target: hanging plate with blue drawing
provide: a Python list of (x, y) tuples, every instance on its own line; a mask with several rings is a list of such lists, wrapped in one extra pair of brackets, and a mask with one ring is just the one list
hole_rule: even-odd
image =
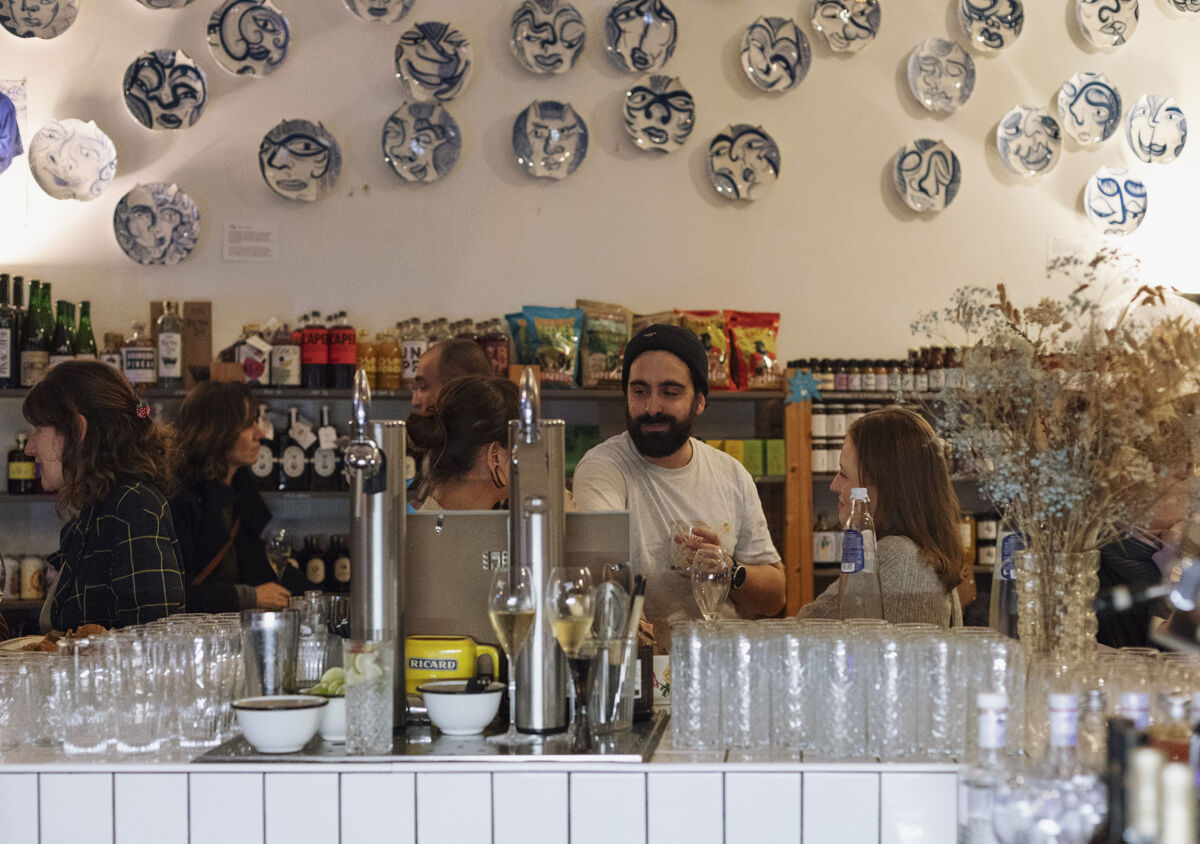
[(512, 133), (512, 145), (517, 162), (530, 177), (562, 180), (576, 171), (586, 156), (588, 144), (588, 132), (586, 124), (569, 103), (553, 101), (533, 101), (515, 120)]
[(743, 69), (752, 84), (761, 90), (771, 92), (781, 92), (796, 87), (805, 77), (811, 64), (811, 49), (807, 38), (799, 28), (794, 20), (777, 17), (759, 17), (747, 30), (743, 38), (740, 56)]
[(156, 50), (142, 53), (126, 69), (123, 84), (123, 93), (126, 106), (137, 121), (147, 128), (155, 130), (176, 130), (190, 127), (198, 121), (205, 108), (207, 96), (207, 81), (205, 72), (182, 50)]
[(391, 114), (385, 123), (382, 134), (382, 147), (385, 160), (397, 175), (405, 181), (417, 183), (432, 183), (447, 175), (457, 162), (462, 146), (462, 140), (458, 124), (444, 107), (435, 103), (408, 103)]
[(115, 176), (117, 167), (117, 154), (113, 141), (92, 121), (85, 122), (72, 117), (59, 121), (50, 121), (33, 136), (29, 145), (29, 163), (34, 179), (45, 192), (55, 199), (89, 201), (103, 193)]
[(290, 44), (290, 31), (287, 19), (269, 0), (226, 0), (212, 14), (207, 25), (207, 40), (213, 56), (224, 69), (235, 75), (265, 76), (277, 69), (287, 57)]
[(14, 35), (23, 38), (37, 37), (43, 39), (52, 39), (62, 34), (75, 22), (79, 8), (79, 0), (0, 0), (0, 26)]
[(394, 23), (399, 21), (409, 12), (415, 0), (344, 0), (347, 9), (360, 19), (368, 22), (379, 23)]
[(411, 99), (421, 102), (448, 102), (460, 93), (469, 80), (473, 71), (472, 52), (469, 42), (463, 33), (444, 22), (419, 23), (401, 35), (396, 47), (394, 60), (397, 76), (406, 87)]
[(893, 171), (893, 181), (896, 191), (910, 209), (921, 212), (940, 212), (954, 200), (961, 183), (961, 166), (955, 153), (942, 140), (916, 139), (900, 149), (895, 156)]
[(779, 147), (774, 140), (762, 127), (745, 124), (733, 124), (726, 127), (710, 141), (708, 157), (710, 182), (719, 195), (730, 200), (757, 200), (766, 195), (778, 180), (781, 163)]
[(4, 93), (0, 90), (0, 174), (4, 173), (9, 167), (15, 157), (23, 154), (24, 150), (19, 128), (17, 111), (14, 102)]
[(1085, 213), (1094, 226), (1107, 235), (1129, 235), (1141, 225), (1148, 207), (1147, 191), (1144, 182), (1130, 175), (1123, 167), (1103, 166), (1089, 178), (1084, 194)]
[(814, 0), (811, 23), (815, 31), (821, 34), (830, 50), (837, 52), (857, 53), (871, 43), (879, 34), (881, 22), (881, 10), (878, 0)]
[(1060, 156), (1062, 145), (1061, 132), (1058, 122), (1042, 107), (1019, 105), (1014, 107), (1001, 118), (996, 131), (996, 144), (1000, 157), (1006, 168), (1017, 175), (1028, 177), (1043, 175), (1052, 169)]
[(540, 75), (562, 74), (573, 68), (584, 48), (586, 37), (586, 26), (582, 16), (575, 6), (564, 0), (524, 0), (512, 16), (510, 27), (511, 33), (510, 44), (514, 55), (523, 68), (532, 73)]
[(610, 57), (623, 70), (634, 73), (643, 73), (662, 68), (672, 56), (677, 43), (678, 29), (676, 16), (662, 0), (619, 0), (610, 10), (605, 20), (605, 41)]
[(194, 0), (138, 0), (142, 5), (152, 9), (175, 9), (182, 8), (190, 4)]
[(1122, 112), (1122, 102), (1118, 90), (1104, 74), (1085, 72), (1072, 75), (1061, 87), (1057, 99), (1059, 121), (1064, 132), (1083, 146), (1095, 146), (1112, 136), (1118, 129)]
[(1076, 18), (1081, 31), (1088, 42), (1097, 47), (1106, 48), (1115, 48), (1127, 43), (1136, 30), (1139, 20), (1139, 0), (1076, 0)]
[(1200, 14), (1200, 0), (1167, 0), (1175, 10), (1185, 13)]
[(160, 182), (139, 184), (122, 197), (115, 208), (113, 218), (114, 231), (118, 244), (128, 257), (141, 265), (172, 265), (184, 259), (195, 248), (199, 233), (199, 212), (193, 200), (176, 185)]
[(1011, 46), (1021, 33), (1024, 21), (1023, 4), (1018, 0), (959, 0), (957, 12), (958, 21), (961, 29), (976, 49), (987, 52), (1005, 49)]
[(672, 152), (684, 144), (694, 128), (695, 116), (695, 103), (692, 95), (676, 77), (652, 74), (642, 78), (626, 92), (624, 108), (624, 121), (627, 132), (639, 149)]
[(975, 66), (973, 60), (965, 48), (953, 41), (935, 37), (926, 39), (915, 47), (909, 57), (907, 72), (909, 87), (918, 101), (930, 111), (952, 113), (967, 102), (973, 91), (975, 83)]
[(1126, 128), (1129, 145), (1138, 159), (1146, 163), (1166, 164), (1175, 160), (1185, 147), (1187, 132), (1187, 123), (1183, 112), (1171, 97), (1147, 94), (1141, 96), (1129, 111)]
[(271, 129), (263, 138), (259, 150), (260, 173), (267, 184), (275, 193), (287, 199), (312, 202), (331, 192), (340, 173), (341, 159), (340, 147), (335, 139), (321, 124), (305, 120), (284, 120)]

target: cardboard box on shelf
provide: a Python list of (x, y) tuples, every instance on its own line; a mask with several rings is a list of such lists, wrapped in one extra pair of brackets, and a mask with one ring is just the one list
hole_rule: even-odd
[(764, 441), (760, 439), (749, 439), (743, 441), (743, 453), (741, 459), (743, 465), (752, 476), (757, 477), (764, 475)]
[(770, 476), (784, 476), (787, 472), (787, 465), (785, 440), (778, 438), (765, 440), (765, 473)]

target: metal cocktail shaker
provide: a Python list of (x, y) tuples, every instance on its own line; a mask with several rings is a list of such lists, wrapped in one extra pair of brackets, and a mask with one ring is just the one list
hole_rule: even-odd
[(516, 721), (519, 731), (527, 733), (555, 733), (567, 729), (565, 662), (551, 628), (545, 604), (545, 589), (551, 568), (562, 564), (564, 543), (565, 424), (560, 420), (541, 420), (538, 386), (531, 370), (526, 370), (520, 383), (519, 418), (509, 423), (510, 461), (510, 564), (528, 566), (535, 591), (535, 619), (526, 644), (510, 669), (516, 671)]

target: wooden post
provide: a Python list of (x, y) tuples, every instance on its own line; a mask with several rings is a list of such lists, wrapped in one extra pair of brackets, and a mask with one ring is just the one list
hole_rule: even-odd
[[(787, 468), (785, 499), (787, 503), (785, 522), (784, 562), (787, 585), (785, 614), (792, 617), (803, 606), (813, 600), (813, 504), (811, 450), (811, 402), (786, 403), (784, 424)], [(785, 372), (785, 379), (790, 380), (795, 371), (790, 369)]]

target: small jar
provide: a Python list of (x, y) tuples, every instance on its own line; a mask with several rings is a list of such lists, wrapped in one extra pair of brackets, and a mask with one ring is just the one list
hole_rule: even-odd
[(903, 391), (903, 386), (901, 362), (897, 360), (888, 361), (886, 380), (887, 385), (886, 390), (888, 393), (895, 394)]
[(845, 405), (833, 404), (828, 406), (827, 415), (827, 436), (840, 439), (845, 436), (847, 425)]
[(824, 474), (830, 471), (826, 462), (826, 438), (813, 439), (811, 455), (811, 472), (814, 474)]
[(863, 382), (864, 362), (855, 360), (851, 360), (847, 367), (847, 377), (846, 390), (853, 392), (860, 392), (864, 389)]
[(840, 468), (840, 457), (843, 438), (830, 438), (826, 440), (825, 459), (825, 464), (829, 473), (837, 473)]
[(827, 406), (814, 404), (811, 409), (811, 435), (814, 440), (828, 436), (828, 410)]

